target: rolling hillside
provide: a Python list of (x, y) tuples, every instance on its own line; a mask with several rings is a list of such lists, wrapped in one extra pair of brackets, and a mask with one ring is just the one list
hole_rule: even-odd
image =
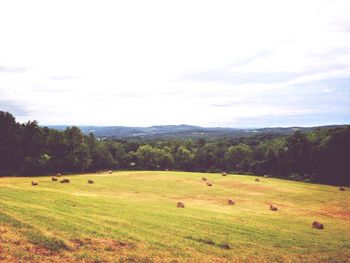
[[(127, 171), (127, 172), (102, 173), (64, 176), (70, 178), (71, 182), (67, 184), (51, 181), (51, 177), (0, 178), (0, 261), (7, 262), (205, 262), (321, 262), (350, 262), (350, 188), (340, 192), (338, 187), (303, 183), (277, 179), (260, 177), (260, 182), (256, 182), (254, 176), (229, 175), (176, 172)], [(312, 221), (318, 221), (324, 224), (324, 230), (311, 228)], [(270, 203), (276, 205), (279, 209), (273, 212), (269, 208)], [(186, 208), (177, 208), (177, 202), (183, 202)], [(235, 205), (228, 205), (229, 198), (235, 200)], [(32, 186), (30, 181), (38, 181), (38, 186)], [(86, 184), (89, 179), (95, 180), (93, 184)], [(208, 188), (208, 181), (214, 184)], [(207, 181), (203, 181), (201, 177), (207, 177)]]
[[(96, 137), (117, 138), (197, 138), (201, 137), (205, 138), (220, 137), (240, 137), (261, 134), (290, 135), (294, 133), (297, 129), (304, 132), (315, 130), (319, 128), (328, 129), (339, 127), (344, 127), (340, 125), (313, 127), (291, 127), (269, 128), (231, 128), (219, 127), (211, 128), (188, 125), (157, 125), (159, 126), (141, 127), (111, 126), (78, 126), (84, 134), (93, 133)], [(59, 130), (63, 130), (70, 126), (64, 125), (55, 125), (47, 127)]]

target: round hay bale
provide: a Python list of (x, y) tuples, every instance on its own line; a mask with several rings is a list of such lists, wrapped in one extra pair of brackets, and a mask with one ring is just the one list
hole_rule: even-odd
[(312, 227), (318, 229), (324, 229), (324, 227), (322, 223), (315, 221), (312, 223)]
[(212, 183), (208, 182), (207, 182), (207, 186), (211, 187), (212, 185)]
[(224, 172), (223, 171), (222, 176), (227, 176), (227, 174), (228, 173)]
[(52, 181), (58, 181), (57, 177), (52, 177)]
[(184, 208), (185, 207), (184, 203), (180, 202), (177, 203), (177, 208)]
[(269, 178), (269, 175), (264, 175), (264, 178)]
[(93, 184), (94, 182), (94, 181), (90, 179), (89, 181), (88, 179), (88, 184)]
[(234, 205), (235, 203), (235, 201), (231, 199), (228, 200), (228, 205)]
[(114, 171), (110, 170), (109, 169), (108, 174), (112, 174), (113, 172)]
[(71, 181), (67, 178), (65, 178), (61, 180), (60, 179), (60, 183), (68, 183)]
[(339, 190), (342, 191), (346, 191), (346, 188), (344, 187), (339, 187)]
[(31, 182), (32, 186), (37, 186), (39, 184), (37, 182), (33, 181)]
[(219, 246), (224, 249), (230, 249), (231, 248), (229, 244), (227, 243), (222, 243), (224, 244), (220, 244)]
[(61, 173), (57, 173), (56, 176), (57, 177), (61, 177)]
[(260, 182), (260, 180), (261, 179), (257, 178), (256, 177), (255, 182)]
[(202, 177), (202, 181), (207, 181), (207, 178), (206, 177)]
[(271, 204), (270, 206), (270, 210), (275, 211), (279, 210), (278, 209), (277, 206)]

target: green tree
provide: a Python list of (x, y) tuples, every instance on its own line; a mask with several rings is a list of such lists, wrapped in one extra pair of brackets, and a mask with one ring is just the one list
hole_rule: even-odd
[(68, 153), (65, 157), (65, 164), (64, 166), (67, 170), (83, 172), (87, 170), (92, 164), (92, 159), (89, 150), (88, 144), (84, 142), (84, 137), (81, 131), (78, 127), (72, 126), (74, 127), (68, 128), (64, 131), (65, 142), (67, 146), (67, 153)]
[(139, 147), (136, 153), (138, 164), (142, 169), (152, 169), (159, 168), (160, 161), (160, 157), (159, 154), (156, 149), (149, 145), (143, 145)]
[(217, 143), (207, 143), (202, 146), (203, 147), (198, 148), (196, 156), (196, 162), (197, 168), (201, 171), (209, 171), (207, 170), (214, 171), (217, 166), (217, 165), (219, 158), (219, 150), (216, 144)]
[(160, 168), (165, 169), (169, 169), (173, 167), (174, 163), (174, 159), (172, 155), (170, 147), (166, 146), (162, 149), (158, 149), (158, 154), (160, 157), (160, 164), (159, 162)]
[(289, 162), (290, 172), (293, 173), (297, 173), (301, 175), (310, 171), (311, 157), (311, 144), (305, 134), (297, 130), (293, 135), (287, 138), (287, 154)]
[(187, 170), (189, 170), (193, 168), (193, 164), (194, 156), (185, 146), (180, 146), (177, 150), (175, 154), (175, 160), (177, 168)]
[(21, 126), (16, 122), (14, 117), (10, 113), (6, 112), (0, 111), (0, 174), (8, 175), (19, 172), (20, 169), (23, 164), (24, 158), (23, 148), (21, 144), (22, 142), (23, 131)]
[[(230, 146), (225, 154), (225, 158), (227, 162), (227, 166), (229, 170), (230, 169), (236, 170), (240, 168), (239, 166), (241, 162), (246, 159), (250, 159), (252, 152), (252, 148), (248, 145), (241, 143), (239, 144), (234, 146)], [(247, 162), (246, 160), (245, 163)]]

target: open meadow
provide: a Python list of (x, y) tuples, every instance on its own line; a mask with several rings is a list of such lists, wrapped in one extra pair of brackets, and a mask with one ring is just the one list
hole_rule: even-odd
[[(51, 181), (51, 176), (41, 177), (8, 177), (0, 178), (0, 262), (242, 262), (350, 262), (350, 189), (341, 192), (338, 187), (259, 177), (260, 182), (255, 181), (256, 176), (210, 174), (166, 171), (126, 171), (122, 172), (86, 174), (82, 175), (64, 175), (56, 181)], [(324, 226), (323, 230), (312, 228), (313, 221), (320, 221)], [(70, 183), (61, 184), (58, 180), (69, 177)], [(278, 207), (277, 211), (270, 210), (271, 203)], [(177, 202), (182, 202), (186, 207), (177, 208)], [(234, 205), (227, 204), (229, 199), (234, 200)], [(32, 186), (31, 181), (39, 182), (37, 186)], [(93, 184), (86, 183), (89, 179), (94, 180)], [(207, 186), (207, 182), (212, 182), (212, 187)], [(208, 181), (203, 181), (201, 177), (206, 177)]]

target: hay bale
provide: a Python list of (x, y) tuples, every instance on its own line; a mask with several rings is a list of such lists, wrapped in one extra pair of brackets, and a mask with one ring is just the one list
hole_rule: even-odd
[(269, 178), (269, 175), (264, 175), (264, 178)]
[(223, 171), (222, 176), (227, 176), (227, 174), (228, 173), (224, 172)]
[(206, 177), (202, 177), (202, 181), (207, 181), (207, 178)]
[(275, 211), (279, 210), (278, 209), (277, 206), (271, 204), (270, 206), (270, 210)]
[(61, 180), (60, 179), (60, 183), (68, 183), (71, 181), (67, 178), (65, 178)]
[(58, 180), (57, 177), (52, 177), (52, 181), (57, 181)]
[(89, 179), (88, 182), (88, 184), (93, 184), (95, 182), (93, 180)]
[(339, 190), (342, 191), (346, 191), (346, 188), (344, 187), (339, 187)]
[(312, 223), (312, 227), (318, 229), (324, 229), (324, 227), (322, 223), (315, 221)]
[(231, 199), (228, 200), (228, 205), (234, 205), (235, 203), (235, 201)]
[(229, 249), (232, 247), (227, 243), (222, 243), (224, 244), (220, 244), (219, 247), (225, 249)]
[(212, 185), (212, 183), (208, 182), (207, 182), (207, 186), (211, 187)]
[(184, 203), (180, 202), (177, 203), (177, 208), (184, 208), (185, 207)]
[(39, 184), (37, 182), (33, 181), (31, 182), (32, 186), (37, 186)]
[(57, 177), (61, 177), (61, 173), (57, 173), (56, 176)]
[(114, 172), (110, 170), (109, 169), (108, 174), (112, 174)]
[(256, 177), (255, 182), (260, 182), (260, 180), (261, 179), (257, 178)]

